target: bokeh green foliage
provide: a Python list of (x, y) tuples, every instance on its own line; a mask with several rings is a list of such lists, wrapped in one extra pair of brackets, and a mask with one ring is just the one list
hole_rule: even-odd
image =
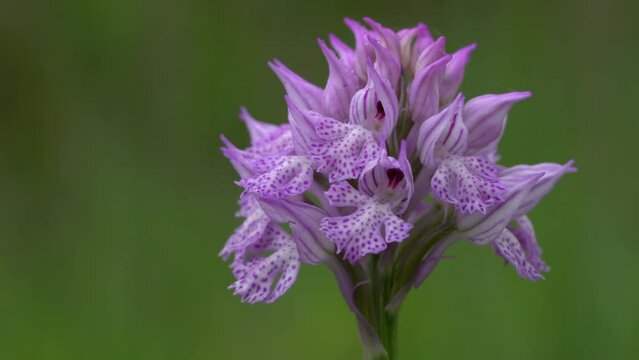
[(459, 244), (448, 252), (456, 258), (443, 262), (426, 284), (410, 296), (400, 318), (400, 353), (404, 359), (639, 359), (639, 244), (634, 227), (637, 223), (637, 143), (639, 124), (636, 114), (638, 92), (636, 7), (617, 1), (196, 1), (92, 1), (2, 1), (0, 10), (0, 359), (357, 359), (360, 353), (355, 323), (342, 301), (327, 268), (305, 266), (292, 290), (273, 305), (245, 305), (225, 289), (233, 277), (217, 254), (239, 220), (233, 217), (239, 192), (233, 170), (218, 151), (220, 132), (242, 145), (248, 138), (236, 115), (241, 104), (249, 107), (256, 117), (273, 123), (287, 120), (282, 88), (265, 63), (275, 56), (307, 78), (323, 86), (328, 70), (314, 39), (333, 32), (353, 42), (341, 18), (370, 16), (395, 29), (426, 21), (435, 35), (447, 35), (449, 51), (477, 40), (478, 45), (462, 88), (469, 98), (484, 93), (531, 89), (535, 97), (514, 107), (500, 150), (505, 164), (576, 160), (580, 173), (567, 176), (531, 215), (551, 270), (546, 279), (535, 284), (519, 279), (513, 269), (505, 268), (490, 248)]

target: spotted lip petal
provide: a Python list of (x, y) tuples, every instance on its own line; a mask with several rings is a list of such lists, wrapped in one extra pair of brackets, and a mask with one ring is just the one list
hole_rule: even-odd
[(240, 252), (260, 239), (263, 235), (271, 221), (269, 218), (259, 206), (256, 200), (252, 197), (245, 197), (240, 200), (241, 208), (237, 215), (245, 218), (244, 222), (236, 229), (223, 248), (219, 255), (225, 260), (236, 252)]
[(487, 159), (479, 157), (465, 157), (451, 156), (443, 160), (431, 179), (431, 187), (435, 196), (440, 200), (454, 205), (460, 212), (465, 213), (479, 212), (484, 213), (490, 205), (502, 201), (507, 188), (499, 180), (497, 176), (498, 169)]
[(273, 125), (261, 122), (253, 118), (245, 108), (241, 108), (240, 117), (245, 123), (249, 132), (252, 146), (244, 150), (239, 149), (232, 142), (222, 135), (221, 139), (225, 146), (221, 148), (222, 153), (227, 157), (238, 173), (242, 179), (243, 178), (252, 176), (259, 172), (260, 163), (269, 162), (279, 156), (289, 154), (293, 152), (293, 144), (291, 131), (289, 125)]
[[(237, 279), (229, 288), (234, 290), (234, 295), (240, 295), (243, 302), (253, 303), (260, 302), (272, 303), (289, 289), (297, 278), (300, 262), (296, 247), (291, 237), (278, 226), (272, 224), (266, 230), (261, 238), (243, 251), (233, 264), (233, 272)], [(273, 252), (269, 255), (264, 257), (260, 255)]]
[(314, 167), (314, 161), (307, 157), (302, 155), (281, 156), (274, 164), (275, 165), (272, 169), (261, 174), (253, 177), (243, 179), (238, 183), (249, 193), (256, 193), (263, 197), (272, 197), (279, 198), (298, 195), (303, 193), (309, 189), (313, 181)]
[(497, 146), (505, 128), (507, 113), (514, 104), (530, 97), (531, 92), (513, 92), (509, 93), (496, 95), (491, 94), (479, 96), (468, 101), (464, 108), (463, 115), (465, 123), (469, 131), (468, 144), (468, 155), (490, 155), (496, 153)]
[(318, 135), (325, 140), (319, 143), (312, 144), (309, 153), (309, 157), (316, 161), (318, 171), (328, 175), (331, 183), (349, 179), (357, 179), (365, 171), (375, 166), (383, 151), (378, 141), (373, 133), (358, 125), (344, 124), (330, 118), (323, 117), (318, 119), (316, 128)]
[(548, 272), (550, 268), (541, 258), (542, 251), (537, 242), (536, 236), (531, 220), (526, 216), (522, 216), (516, 219), (516, 227), (511, 227), (510, 230), (518, 239), (526, 255), (528, 261), (538, 272)]
[[(268, 171), (277, 165), (281, 157), (292, 153), (292, 146), (287, 145), (283, 146), (268, 144), (264, 147), (257, 148), (253, 147), (243, 150), (239, 149), (235, 146), (226, 138), (222, 136), (222, 140), (226, 146), (222, 148), (222, 152), (230, 161), (240, 175), (242, 179), (254, 176)], [(288, 140), (290, 139), (290, 131)]]
[(357, 191), (346, 182), (342, 182), (331, 186), (326, 195), (333, 206), (339, 206), (358, 207), (351, 215), (336, 217), (327, 217), (321, 220), (320, 229), (337, 247), (337, 253), (343, 253), (344, 258), (353, 264), (367, 254), (376, 254), (386, 249), (388, 243), (401, 241), (408, 237), (412, 224), (406, 222), (394, 214), (390, 204), (379, 202), (376, 198), (368, 196)]
[(520, 239), (508, 229), (504, 229), (500, 235), (493, 241), (493, 247), (495, 251), (499, 256), (503, 257), (506, 262), (512, 265), (520, 276), (525, 279), (528, 279), (534, 282), (539, 279), (543, 279), (539, 269), (534, 266)]
[(323, 90), (319, 87), (310, 83), (292, 71), (278, 60), (274, 60), (268, 63), (269, 67), (274, 71), (284, 86), (287, 94), (292, 99), (306, 110), (320, 111), (322, 108), (322, 102)]

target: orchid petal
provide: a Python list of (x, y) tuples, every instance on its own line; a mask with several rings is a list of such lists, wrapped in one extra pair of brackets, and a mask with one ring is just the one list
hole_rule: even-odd
[(440, 97), (442, 103), (446, 104), (454, 98), (463, 80), (466, 66), (470, 60), (470, 55), (476, 47), (476, 42), (460, 49), (451, 55), (452, 57), (446, 68), (442, 81), (440, 89)]
[(384, 155), (374, 168), (362, 174), (359, 180), (359, 191), (370, 197), (375, 197), (381, 202), (391, 204), (391, 208), (395, 214), (400, 214), (404, 212), (412, 195), (414, 188), (412, 174), (410, 166), (406, 157), (406, 144), (402, 142), (400, 153), (400, 161)]
[(485, 214), (477, 212), (467, 214), (461, 213), (457, 213), (457, 226), (464, 236), (473, 242), (480, 244), (485, 244), (495, 239), (514, 217), (517, 210), (532, 188), (543, 175), (543, 173), (538, 173), (522, 178), (520, 182), (511, 188), (502, 202), (495, 204), (488, 208)]
[(498, 255), (504, 258), (506, 262), (511, 264), (516, 270), (521, 277), (533, 281), (544, 278), (539, 271), (532, 265), (526, 255), (525, 251), (520, 242), (514, 234), (507, 229), (504, 229), (498, 237), (493, 241), (493, 247)]
[(325, 192), (326, 197), (329, 201), (330, 205), (340, 207), (356, 207), (363, 206), (367, 202), (369, 198), (355, 189), (346, 181), (342, 181), (331, 185), (328, 191)]
[(550, 268), (541, 258), (542, 251), (537, 242), (536, 236), (531, 220), (526, 216), (522, 216), (516, 219), (517, 228), (509, 227), (509, 230), (516, 236), (525, 252), (527, 259), (536, 270), (539, 271), (548, 272)]
[(268, 171), (253, 177), (243, 179), (238, 183), (244, 188), (247, 193), (256, 193), (263, 197), (273, 197), (278, 198), (298, 195), (303, 193), (309, 189), (313, 181), (314, 168), (313, 167), (314, 163), (309, 157), (298, 155), (282, 156), (277, 161), (277, 165)]
[(461, 118), (461, 110), (465, 99), (461, 93), (453, 102), (437, 114), (433, 115), (421, 124), (418, 130), (417, 145), (421, 163), (428, 168), (435, 168), (437, 160), (450, 154), (461, 154), (466, 150), (467, 135), (467, 131)]
[(363, 80), (367, 79), (367, 60), (375, 56), (374, 50), (368, 40), (369, 31), (356, 21), (346, 17), (343, 22), (350, 28), (354, 35), (355, 39), (355, 44), (356, 64), (355, 71), (359, 78)]
[(522, 203), (516, 213), (518, 215), (522, 215), (527, 213), (535, 207), (544, 196), (550, 192), (556, 183), (563, 175), (578, 171), (573, 167), (574, 161), (571, 160), (565, 164), (545, 163), (534, 165), (520, 165), (505, 169), (501, 173), (502, 181), (507, 184), (520, 181), (520, 179), (534, 173), (544, 172), (544, 174), (531, 190)]
[(394, 128), (398, 117), (398, 101), (388, 81), (380, 77), (370, 62), (368, 68), (368, 84), (354, 95), (350, 105), (350, 123), (360, 125), (378, 135), (379, 142), (384, 142)]
[(258, 201), (266, 214), (274, 221), (281, 223), (288, 223), (298, 250), (301, 261), (310, 264), (315, 264), (326, 261), (330, 257), (334, 250), (334, 246), (324, 235), (319, 229), (320, 221), (327, 216), (325, 211), (312, 205), (297, 201), (269, 198), (260, 198)]
[(239, 117), (245, 124), (249, 133), (251, 141), (251, 145), (255, 146), (259, 144), (273, 139), (273, 137), (277, 135), (280, 130), (280, 126), (259, 121), (254, 118), (245, 107), (241, 107)]
[(429, 65), (445, 56), (446, 56), (445, 49), (445, 37), (441, 36), (436, 41), (429, 45), (420, 53), (415, 66), (415, 73), (419, 73), (423, 69)]
[[(385, 250), (388, 242), (399, 242), (407, 237), (412, 225), (402, 220), (394, 214), (388, 205), (379, 203), (371, 198), (367, 203), (357, 208), (355, 212), (349, 215), (340, 217), (327, 217), (321, 221), (320, 229), (324, 232), (329, 239), (337, 245), (337, 253), (343, 253), (344, 258), (353, 264), (366, 254), (375, 254)], [(385, 235), (381, 235), (383, 230)]]
[(440, 200), (454, 205), (460, 212), (465, 213), (479, 212), (484, 213), (490, 205), (502, 201), (506, 188), (499, 180), (497, 176), (497, 168), (486, 159), (478, 157), (462, 157), (452, 156), (443, 160), (431, 179), (431, 187), (435, 196)]
[(370, 18), (366, 17), (363, 20), (370, 26), (379, 37), (382, 42), (384, 43), (385, 47), (389, 49), (398, 61), (400, 57), (400, 47), (399, 38), (395, 32), (390, 29), (384, 27), (379, 23)]
[[(240, 295), (243, 302), (254, 303), (262, 301), (271, 303), (284, 294), (292, 285), (296, 279), (300, 265), (299, 255), (291, 237), (278, 226), (270, 225), (260, 240), (250, 246), (242, 257), (246, 256), (249, 259), (243, 259), (233, 264), (233, 272), (237, 279), (229, 288), (234, 290), (234, 295)], [(259, 255), (269, 252), (273, 252), (265, 258)]]
[(274, 71), (284, 86), (288, 96), (305, 109), (309, 110), (318, 111), (322, 109), (322, 98), (323, 90), (319, 87), (310, 83), (292, 71), (278, 60), (274, 60), (268, 63), (269, 67)]
[(425, 120), (438, 112), (440, 100), (439, 97), (439, 88), (441, 79), (444, 73), (446, 63), (450, 60), (450, 56), (446, 56), (431, 64), (417, 73), (408, 90), (408, 98), (410, 113), (414, 122), (419, 125)]
[(323, 41), (318, 39), (318, 43), (329, 65), (329, 77), (323, 95), (323, 109), (325, 114), (341, 121), (345, 121), (348, 117), (348, 110), (351, 99), (353, 95), (359, 88), (359, 80), (353, 71), (344, 62), (337, 58), (335, 54)]
[(411, 75), (416, 73), (414, 70), (419, 56), (424, 50), (427, 47), (432, 44), (434, 40), (427, 27), (425, 24), (420, 23), (416, 27), (402, 30), (398, 33), (400, 41), (401, 62), (404, 69)]
[[(385, 47), (378, 41), (370, 36), (369, 37), (369, 42), (375, 50), (375, 67), (379, 74), (378, 76), (388, 81), (393, 89), (396, 89), (400, 76), (401, 70), (401, 66), (397, 59), (389, 49)], [(369, 74), (370, 70), (368, 70)]]
[(373, 133), (357, 125), (345, 124), (329, 118), (321, 118), (318, 122), (317, 129), (318, 135), (326, 141), (314, 144), (309, 151), (309, 156), (317, 162), (319, 172), (327, 174), (331, 183), (349, 179), (357, 179), (365, 171), (375, 166), (383, 151)]
[(465, 123), (469, 131), (468, 146), (469, 155), (485, 155), (492, 154), (496, 152), (497, 145), (503, 133), (505, 126), (508, 112), (514, 104), (530, 97), (531, 92), (513, 92), (509, 93), (496, 95), (490, 94), (477, 97), (467, 102), (464, 108), (463, 115)]
[(309, 112), (302, 110), (289, 96), (284, 96), (288, 107), (288, 119), (291, 127), (292, 139), (297, 154), (305, 154), (307, 153), (311, 143), (317, 142), (321, 140), (316, 132), (314, 118)]
[(329, 34), (329, 41), (331, 46), (337, 53), (340, 59), (351, 69), (355, 70), (357, 66), (357, 56), (354, 50), (334, 34)]
[(266, 230), (267, 227), (271, 221), (269, 218), (259, 206), (253, 197), (247, 197), (240, 200), (241, 208), (237, 215), (245, 217), (244, 222), (236, 229), (231, 237), (227, 241), (219, 255), (225, 260), (234, 253), (241, 251), (261, 238)]

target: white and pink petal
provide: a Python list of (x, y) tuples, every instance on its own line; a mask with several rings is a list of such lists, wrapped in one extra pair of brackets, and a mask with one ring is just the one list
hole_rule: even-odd
[(258, 241), (264, 234), (271, 221), (269, 217), (264, 212), (257, 203), (253, 197), (245, 197), (240, 200), (241, 208), (237, 215), (245, 218), (242, 224), (238, 227), (227, 241), (219, 255), (225, 260), (234, 253), (241, 252), (245, 249)]
[(452, 204), (463, 213), (479, 212), (485, 213), (489, 205), (502, 201), (507, 188), (499, 182), (496, 166), (484, 158), (451, 156), (442, 161), (431, 179), (431, 186), (433, 194), (440, 200)]
[(500, 235), (493, 241), (493, 247), (498, 255), (504, 258), (506, 262), (512, 265), (520, 276), (520, 277), (534, 281), (543, 278), (538, 269), (531, 263), (526, 255), (525, 251), (517, 237), (508, 229), (504, 229)]
[(344, 207), (357, 207), (362, 206), (369, 201), (369, 197), (361, 193), (350, 185), (347, 181), (341, 181), (330, 186), (329, 190), (325, 192), (325, 194), (331, 206)]
[(279, 198), (298, 195), (303, 193), (310, 188), (313, 181), (314, 167), (314, 161), (306, 156), (300, 155), (287, 155), (279, 158), (271, 169), (265, 172), (253, 177), (242, 179), (239, 183), (247, 193), (256, 193), (263, 197), (270, 197)]
[(243, 302), (253, 303), (260, 302), (272, 303), (289, 289), (297, 278), (300, 264), (299, 256), (294, 242), (291, 237), (278, 226), (271, 224), (260, 240), (248, 248), (243, 255), (244, 259), (234, 263), (233, 272), (237, 279), (229, 288), (234, 290), (234, 294), (241, 296)]
[(317, 171), (328, 175), (330, 183), (351, 179), (357, 179), (365, 171), (375, 166), (383, 152), (382, 148), (373, 133), (357, 125), (340, 124), (335, 121), (331, 122), (324, 119), (317, 128), (319, 134), (327, 140), (312, 144), (308, 156), (317, 162)]
[(387, 248), (387, 243), (403, 241), (408, 236), (412, 225), (406, 222), (395, 215), (388, 204), (382, 204), (371, 198), (368, 202), (349, 215), (340, 217), (328, 217), (322, 220), (320, 228), (337, 247), (337, 253), (341, 253), (345, 259), (353, 264), (368, 254), (375, 254), (379, 253)]

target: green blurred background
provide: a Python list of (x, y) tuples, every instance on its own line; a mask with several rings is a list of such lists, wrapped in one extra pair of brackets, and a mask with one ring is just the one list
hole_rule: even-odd
[(292, 290), (273, 305), (244, 305), (225, 288), (233, 278), (217, 254), (239, 220), (233, 216), (239, 191), (232, 168), (218, 152), (220, 132), (242, 145), (248, 140), (236, 113), (245, 104), (260, 120), (285, 122), (284, 90), (265, 64), (275, 56), (316, 84), (323, 85), (328, 69), (314, 40), (333, 32), (353, 42), (341, 18), (370, 16), (395, 29), (426, 21), (435, 35), (446, 34), (450, 51), (476, 40), (480, 44), (468, 69), (463, 91), (470, 97), (483, 93), (531, 89), (536, 96), (514, 108), (501, 149), (505, 165), (576, 159), (580, 173), (566, 177), (532, 214), (545, 257), (552, 268), (546, 280), (535, 284), (520, 280), (512, 269), (505, 268), (490, 248), (459, 244), (448, 252), (457, 258), (443, 263), (424, 286), (409, 297), (400, 317), (400, 353), (403, 359), (639, 359), (639, 245), (636, 234), (639, 118), (635, 115), (639, 93), (637, 7), (614, 1), (210, 1), (60, 1), (39, 3), (0, 1), (0, 359), (358, 359), (361, 353), (354, 320), (343, 303), (327, 268), (305, 266)]

